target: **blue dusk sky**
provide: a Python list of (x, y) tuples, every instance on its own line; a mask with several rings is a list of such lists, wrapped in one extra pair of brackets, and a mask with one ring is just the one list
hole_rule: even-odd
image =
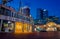
[[(23, 6), (29, 5), (27, 6), (29, 6), (31, 11), (30, 12), (33, 18), (36, 18), (37, 10), (35, 9), (40, 8), (47, 9), (48, 11), (49, 16), (55, 16), (60, 17), (60, 0), (21, 0), (22, 2), (22, 6)], [(12, 7), (16, 9), (17, 12), (19, 8), (19, 5), (21, 6), (20, 4), (19, 4), (20, 0), (13, 0), (12, 2), (8, 3), (7, 4), (7, 5)], [(1, 2), (1, 1), (0, 0), (0, 2)]]

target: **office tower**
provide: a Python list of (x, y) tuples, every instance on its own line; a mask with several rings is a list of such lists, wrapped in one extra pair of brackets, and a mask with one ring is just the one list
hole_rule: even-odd
[(45, 9), (38, 8), (37, 11), (37, 17), (36, 15), (37, 19), (46, 19), (48, 16), (48, 11)]

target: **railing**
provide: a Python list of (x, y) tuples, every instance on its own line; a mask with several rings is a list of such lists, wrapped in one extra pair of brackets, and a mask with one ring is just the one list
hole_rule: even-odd
[(15, 21), (22, 22), (22, 21), (30, 23), (29, 22), (29, 21), (25, 19), (24, 20), (17, 18), (8, 16), (0, 15), (0, 19), (6, 20)]

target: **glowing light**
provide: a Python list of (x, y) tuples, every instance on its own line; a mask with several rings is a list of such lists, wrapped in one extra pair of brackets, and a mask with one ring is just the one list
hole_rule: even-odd
[(36, 31), (36, 27), (34, 30)]
[[(16, 22), (15, 25), (15, 33), (17, 34), (24, 33), (28, 33), (32, 32), (32, 25), (28, 24), (28, 23)], [(24, 31), (24, 32), (23, 33), (23, 31)]]
[(46, 31), (54, 31), (54, 28), (47, 28)]
[(22, 31), (22, 22), (16, 22), (15, 25), (15, 33), (21, 33)]
[(46, 26), (45, 24), (44, 27)]
[(46, 24), (50, 27), (53, 26), (56, 26), (56, 23), (52, 22), (50, 22)]
[(32, 26), (33, 25), (29, 24), (30, 28), (29, 32), (32, 32)]
[(24, 23), (24, 32), (28, 32), (27, 29), (28, 25), (27, 27), (27, 23)]
[(46, 9), (42, 10), (45, 11), (46, 11)]

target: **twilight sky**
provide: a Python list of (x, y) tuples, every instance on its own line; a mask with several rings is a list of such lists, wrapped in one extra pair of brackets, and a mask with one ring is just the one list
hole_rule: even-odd
[[(35, 17), (36, 19), (36, 13), (37, 15), (36, 11), (37, 13), (36, 9), (39, 8), (47, 9), (49, 13), (47, 13), (51, 16), (56, 16), (60, 17), (60, 0), (22, 0), (22, 6), (28, 5), (29, 7), (30, 5), (31, 12), (30, 12), (34, 19)], [(19, 4), (20, 0), (13, 0), (12, 2), (8, 3), (8, 6), (10, 6), (14, 8), (18, 11), (19, 7)]]

